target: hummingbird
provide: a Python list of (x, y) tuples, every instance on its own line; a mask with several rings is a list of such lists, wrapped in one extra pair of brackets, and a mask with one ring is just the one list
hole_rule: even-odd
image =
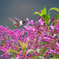
[(14, 18), (8, 17), (11, 22), (16, 26), (14, 27), (18, 27), (17, 28), (21, 26), (25, 23), (27, 22), (23, 19), (21, 21), (19, 18), (15, 17)]

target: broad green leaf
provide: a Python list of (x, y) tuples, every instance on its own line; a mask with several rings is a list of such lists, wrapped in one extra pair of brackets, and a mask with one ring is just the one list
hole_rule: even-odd
[(49, 21), (47, 20), (51, 18), (47, 15), (42, 15), (42, 16), (44, 20)]
[[(49, 24), (50, 22), (50, 17), (48, 15), (44, 15), (42, 16), (46, 24)], [(49, 19), (49, 23), (48, 21)]]
[(23, 53), (25, 53), (26, 49), (26, 47), (22, 49)]
[(42, 10), (41, 15), (42, 17), (42, 15), (46, 15), (47, 13), (45, 6)]
[(47, 13), (45, 6), (44, 8), (43, 8), (41, 13), (37, 12), (33, 12), (35, 13), (33, 15), (37, 14), (41, 16), (42, 18), (42, 15), (46, 15)]
[(27, 54), (31, 52), (35, 52), (34, 51), (33, 49), (29, 49), (27, 52)]
[(7, 50), (7, 53), (11, 52), (19, 54), (22, 54), (18, 52), (19, 51), (13, 50)]
[(25, 44), (18, 40), (18, 42), (19, 42), (22, 49), (25, 48)]
[(33, 15), (37, 14), (41, 16), (41, 13), (37, 12), (33, 12), (35, 13)]
[(56, 24), (56, 20), (58, 20), (59, 16), (59, 15), (58, 13), (54, 21), (54, 26)]
[(50, 11), (51, 10), (55, 10), (59, 12), (59, 8), (53, 7), (48, 10)]

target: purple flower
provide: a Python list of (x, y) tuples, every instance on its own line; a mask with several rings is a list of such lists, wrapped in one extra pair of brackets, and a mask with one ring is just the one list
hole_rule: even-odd
[(55, 18), (53, 18), (55, 17), (51, 18), (52, 22), (54, 22)]
[(4, 57), (2, 58), (5, 59), (7, 58), (7, 54), (6, 53), (0, 56)]
[[(55, 26), (53, 26), (49, 25), (49, 26), (44, 22), (42, 18), (41, 17), (38, 21), (34, 22), (34, 20), (29, 20), (27, 17), (27, 24), (23, 27), (26, 29), (18, 29), (10, 30), (8, 27), (4, 26), (6, 27), (0, 26), (0, 50), (5, 54), (2, 55), (0, 55), (6, 59), (9, 54), (7, 51), (8, 50), (12, 50), (17, 51), (17, 53), (15, 52), (16, 53), (12, 52), (10, 52), (11, 57), (10, 58), (14, 57), (13, 56), (13, 53), (14, 53), (15, 54), (15, 58), (19, 58), (18, 59), (22, 58), (27, 59), (25, 58), (29, 59), (33, 57), (31, 56), (35, 57), (33, 56), (39, 56), (40, 55), (44, 56), (45, 55), (49, 56), (49, 53), (53, 53), (52, 52), (59, 55), (59, 42), (57, 42), (59, 38), (58, 36), (59, 30), (59, 24), (57, 23), (56, 22)], [(42, 52), (45, 48), (46, 51), (43, 55)], [(40, 50), (38, 53), (37, 50)], [(44, 47), (45, 46), (47, 47)]]
[(41, 13), (43, 11), (41, 10), (38, 12)]
[(59, 47), (59, 43), (57, 41), (56, 43), (57, 47)]
[(44, 25), (45, 22), (42, 20), (42, 17), (38, 22), (42, 25)]

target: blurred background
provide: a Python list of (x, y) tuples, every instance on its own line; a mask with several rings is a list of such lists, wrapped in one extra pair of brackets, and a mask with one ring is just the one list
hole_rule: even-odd
[[(51, 7), (55, 7), (59, 8), (59, 0), (0, 0), (0, 25), (7, 26), (11, 29), (15, 29), (15, 26), (10, 22), (8, 18), (9, 16), (12, 17), (16, 16), (17, 17), (21, 19), (26, 19), (27, 17), (31, 20), (35, 20), (33, 21), (38, 20), (37, 16), (38, 18), (38, 15), (33, 15), (33, 13), (42, 9), (45, 7), (47, 8), (47, 12)], [(57, 17), (56, 16), (58, 12), (53, 10), (52, 12), (51, 10), (51, 18), (53, 17)], [(0, 56), (2, 54), (0, 51)], [(0, 59), (2, 59), (1, 56)], [(20, 26), (20, 28), (21, 28), (21, 27)]]

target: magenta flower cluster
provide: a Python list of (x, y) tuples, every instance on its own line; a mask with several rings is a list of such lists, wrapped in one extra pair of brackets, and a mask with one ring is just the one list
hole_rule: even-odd
[[(1, 55), (4, 59), (8, 58), (9, 59), (13, 58), (18, 59), (36, 59), (34, 58), (38, 59), (42, 58), (39, 56), (46, 57), (50, 56), (50, 53), (53, 57), (55, 55), (59, 55), (59, 23), (54, 24), (56, 25), (54, 27), (52, 23), (52, 25), (48, 25), (45, 23), (43, 18), (40, 18), (38, 21), (34, 22), (33, 20), (29, 20), (27, 17), (27, 23), (24, 27), (24, 29), (18, 29), (12, 30), (5, 26), (4, 28), (1, 24), (0, 29), (0, 49), (3, 53), (3, 55)], [(9, 51), (9, 52), (6, 51), (10, 50)], [(58, 20), (56, 21), (58, 22)]]

